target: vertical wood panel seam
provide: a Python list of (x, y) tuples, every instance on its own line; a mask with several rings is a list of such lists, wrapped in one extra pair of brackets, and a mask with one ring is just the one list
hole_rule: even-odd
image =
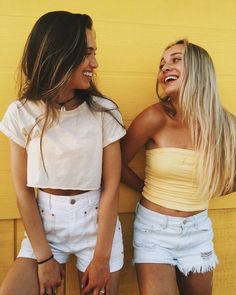
[(13, 219), (13, 228), (14, 234), (13, 232), (14, 238), (14, 260), (16, 259), (17, 255), (17, 219)]

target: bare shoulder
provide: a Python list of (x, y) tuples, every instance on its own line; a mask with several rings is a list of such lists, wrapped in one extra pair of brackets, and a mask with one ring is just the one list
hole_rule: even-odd
[(164, 110), (162, 105), (158, 103), (157, 103), (150, 106), (145, 109), (139, 114), (137, 116), (133, 121), (129, 127), (127, 131), (126, 141), (131, 140), (137, 144), (138, 141), (143, 144), (145, 143), (152, 138), (154, 134), (155, 134), (162, 129), (165, 125), (167, 120), (167, 116)]
[(156, 103), (143, 110), (136, 118), (135, 117), (134, 123), (135, 121), (139, 123), (139, 125), (145, 126), (146, 128), (157, 129), (165, 123), (166, 119), (166, 114), (164, 110), (162, 105), (160, 103)]

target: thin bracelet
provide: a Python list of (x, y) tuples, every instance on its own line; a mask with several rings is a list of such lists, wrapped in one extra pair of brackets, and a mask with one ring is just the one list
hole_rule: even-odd
[(50, 257), (42, 261), (37, 261), (37, 264), (42, 264), (50, 260), (54, 257), (53, 253)]

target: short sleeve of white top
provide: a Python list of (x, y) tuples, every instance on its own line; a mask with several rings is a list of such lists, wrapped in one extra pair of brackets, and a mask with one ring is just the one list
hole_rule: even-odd
[[(12, 140), (27, 150), (27, 186), (32, 187), (66, 189), (91, 190), (95, 190), (100, 188), (101, 182), (102, 168), (103, 148), (112, 143), (118, 140), (125, 135), (125, 129), (116, 121), (118, 120), (122, 125), (122, 120), (121, 115), (116, 106), (109, 100), (97, 97), (93, 97), (94, 101), (103, 107), (112, 110), (113, 117), (107, 112), (103, 112), (91, 111), (86, 102), (83, 102), (80, 106), (73, 110), (69, 111), (60, 111), (59, 120), (45, 131), (42, 140), (42, 156), (40, 149), (40, 138), (43, 122), (39, 120), (44, 113), (45, 105), (42, 103), (38, 103), (27, 101), (24, 104), (19, 101), (13, 102), (8, 108), (0, 124), (0, 130)], [(30, 139), (27, 138), (30, 133)]]

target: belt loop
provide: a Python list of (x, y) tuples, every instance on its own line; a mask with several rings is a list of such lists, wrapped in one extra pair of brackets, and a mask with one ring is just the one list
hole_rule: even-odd
[[(86, 203), (90, 206), (92, 206), (94, 204), (95, 200), (95, 193), (92, 193), (92, 191), (87, 191), (89, 192), (86, 192), (84, 197), (85, 199), (86, 201), (87, 199)], [(93, 192), (95, 192), (94, 190)]]
[(162, 228), (165, 229), (168, 227), (168, 216), (164, 216), (162, 223)]
[(137, 202), (135, 210), (135, 213), (137, 213), (140, 203), (138, 202)]

